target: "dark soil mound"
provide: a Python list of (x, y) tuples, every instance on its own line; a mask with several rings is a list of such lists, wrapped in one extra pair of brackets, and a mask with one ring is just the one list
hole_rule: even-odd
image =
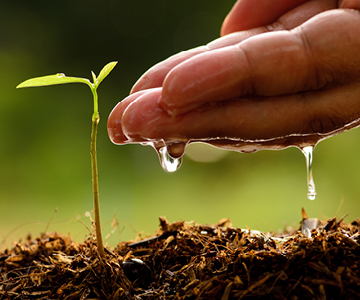
[(14, 248), (0, 253), (0, 299), (219, 299), (223, 300), (232, 299), (360, 299), (360, 220), (356, 220), (349, 224), (335, 218), (327, 221), (310, 220), (305, 217), (299, 230), (279, 236), (255, 231), (233, 228), (228, 220), (223, 220), (214, 226), (190, 224), (182, 222), (168, 223), (165, 218), (160, 218), (161, 227), (156, 236), (137, 242), (126, 242), (107, 252), (106, 257), (101, 260), (98, 255), (93, 237), (80, 244), (74, 242), (69, 238), (56, 233), (44, 235), (36, 239), (17, 244)]

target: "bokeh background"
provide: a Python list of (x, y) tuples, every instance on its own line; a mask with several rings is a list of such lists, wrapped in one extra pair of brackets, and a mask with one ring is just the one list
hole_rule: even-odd
[(99, 88), (101, 122), (99, 128), (98, 153), (101, 212), (104, 235), (110, 245), (142, 235), (153, 234), (158, 225), (158, 216), (166, 216), (169, 221), (181, 220), (212, 224), (223, 218), (230, 218), (236, 226), (275, 232), (289, 226), (297, 226), (301, 218), (301, 207), (305, 208), (309, 216), (325, 219), (350, 213), (347, 222), (360, 217), (359, 151), (360, 145), (360, 130), (356, 129), (321, 142), (315, 149), (313, 170), (318, 196), (315, 201), (307, 200), (306, 171), (304, 155), (296, 147), (278, 151), (262, 151), (252, 154), (217, 151), (210, 147), (200, 148), (190, 147), (188, 153), (200, 151), (200, 159), (209, 154), (213, 162), (201, 162), (186, 156), (180, 170), (172, 174), (163, 172), (153, 148), (137, 145), (115, 146), (107, 137), (106, 125), (107, 117), (114, 106), (127, 95), (134, 82), (152, 65), (180, 51), (204, 44), (218, 37), (222, 21), (236, 0), (211, 1), (207, 0), (131, 0), (93, 0), (35, 1), (1, 1), (0, 13), (0, 247), (7, 247), (30, 233), (35, 236), (44, 231), (59, 231), (81, 241), (89, 233), (90, 221), (85, 213), (92, 210), (91, 172), (89, 151), (92, 107), (91, 93), (87, 86), (78, 84), (17, 90), (16, 85), (28, 78), (62, 72), (68, 75), (91, 78), (90, 71), (97, 73), (108, 62), (115, 60), (120, 62)]

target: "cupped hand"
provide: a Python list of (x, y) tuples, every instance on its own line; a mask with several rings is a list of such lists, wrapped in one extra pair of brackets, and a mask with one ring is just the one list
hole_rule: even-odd
[(155, 66), (142, 76), (132, 89), (131, 95), (117, 105), (109, 117), (108, 126), (110, 138), (114, 143), (141, 142), (163, 139), (168, 140), (200, 140), (219, 145), (218, 141), (257, 140), (286, 139), (290, 140), (295, 136), (313, 136), (326, 135), (338, 130), (360, 118), (360, 13), (360, 0), (343, 0), (338, 10), (338, 1), (322, 0), (307, 1), (303, 0), (290, 1), (281, 0), (275, 9), (272, 1), (263, 0), (254, 5), (252, 0), (242, 0), (237, 2), (225, 20), (221, 31), (224, 36), (205, 46), (180, 53)]

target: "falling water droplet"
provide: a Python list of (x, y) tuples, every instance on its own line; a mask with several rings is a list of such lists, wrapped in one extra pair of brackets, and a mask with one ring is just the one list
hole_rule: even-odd
[(160, 163), (163, 169), (167, 172), (173, 172), (177, 171), (180, 167), (182, 163), (182, 156), (175, 158), (171, 156), (170, 155), (166, 146), (165, 146), (158, 149), (157, 149), (159, 157)]
[(171, 143), (166, 143), (166, 147), (169, 154), (172, 158), (179, 158), (183, 156), (187, 143), (183, 142), (169, 142)]
[(312, 146), (307, 146), (301, 149), (301, 150), (305, 156), (306, 161), (307, 175), (307, 180), (308, 192), (307, 196), (309, 200), (315, 200), (316, 194), (315, 186), (312, 173), (312, 160), (314, 147)]

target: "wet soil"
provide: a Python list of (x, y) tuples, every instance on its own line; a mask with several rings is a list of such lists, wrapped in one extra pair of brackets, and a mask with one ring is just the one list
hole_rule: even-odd
[(98, 254), (94, 238), (90, 237), (82, 243), (77, 243), (59, 233), (45, 234), (38, 238), (26, 240), (0, 253), (0, 299), (178, 299), (348, 299), (360, 299), (360, 218), (348, 224), (341, 219), (334, 218), (326, 221), (310, 219), (303, 212), (303, 219), (298, 229), (279, 235), (231, 227), (231, 222), (225, 218), (215, 225), (201, 225), (182, 222), (168, 223), (165, 218), (160, 218), (160, 227), (156, 235), (144, 240), (120, 243), (116, 248), (106, 249), (106, 257), (101, 259)]

